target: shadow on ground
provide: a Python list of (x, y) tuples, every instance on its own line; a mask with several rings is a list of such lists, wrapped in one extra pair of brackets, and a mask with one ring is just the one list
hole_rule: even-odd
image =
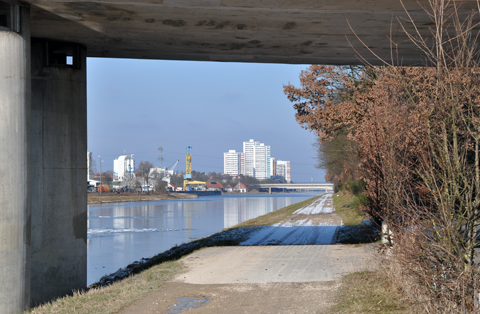
[(380, 240), (380, 233), (373, 225), (363, 224), (357, 225), (345, 225), (341, 226), (337, 232), (336, 242), (340, 244), (361, 244), (374, 243)]

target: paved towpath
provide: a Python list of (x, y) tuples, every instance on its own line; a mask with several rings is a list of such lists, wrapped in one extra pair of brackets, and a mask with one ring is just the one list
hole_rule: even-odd
[(359, 245), (333, 245), (337, 228), (342, 224), (340, 217), (334, 213), (331, 193), (323, 197), (310, 206), (300, 209), (279, 224), (262, 228), (251, 235), (250, 239), (236, 247), (213, 247), (198, 251), (182, 259), (186, 267), (186, 271), (179, 275), (159, 291), (154, 292), (144, 299), (138, 301), (119, 313), (201, 313), (330, 313), (330, 308), (335, 302), (335, 296), (339, 288), (339, 278), (348, 273), (372, 268), (370, 258), (373, 246)]
[(240, 244), (249, 246), (278, 245), (301, 245), (324, 244), (330, 244), (335, 242), (335, 236), (338, 229), (342, 224), (341, 218), (334, 213), (331, 194), (326, 194), (310, 205), (296, 211), (287, 219), (279, 223), (269, 226), (264, 227), (252, 235), (250, 239)]

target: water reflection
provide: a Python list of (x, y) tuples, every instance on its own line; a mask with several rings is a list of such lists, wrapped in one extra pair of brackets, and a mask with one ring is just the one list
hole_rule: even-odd
[(106, 204), (93, 204), (88, 207), (88, 238), (87, 242), (88, 258), (88, 268), (87, 283), (91, 284), (100, 279), (103, 275), (111, 273), (143, 257), (150, 257), (177, 245), (210, 235), (239, 223), (304, 200), (314, 195), (300, 192), (299, 194), (278, 194), (270, 196), (222, 196), (208, 197), (190, 200), (137, 202)]
[(275, 210), (292, 204), (292, 197), (286, 197), (280, 198), (274, 197), (265, 197), (261, 198), (250, 199), (246, 198), (240, 198), (224, 199), (224, 228), (228, 228), (242, 222), (268, 213)]

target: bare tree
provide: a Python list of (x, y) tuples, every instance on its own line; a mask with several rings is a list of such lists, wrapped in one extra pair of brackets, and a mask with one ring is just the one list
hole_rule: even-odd
[(142, 161), (139, 165), (137, 171), (137, 173), (141, 176), (143, 180), (145, 185), (147, 186), (147, 191), (149, 187), (149, 179), (150, 169), (154, 167), (153, 166), (150, 162), (146, 161)]

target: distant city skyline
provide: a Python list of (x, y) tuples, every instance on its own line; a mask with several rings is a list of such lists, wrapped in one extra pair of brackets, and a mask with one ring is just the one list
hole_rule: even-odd
[(185, 171), (186, 146), (192, 146), (192, 170), (202, 172), (223, 172), (223, 153), (233, 149), (242, 151), (242, 142), (251, 139), (259, 139), (272, 147), (271, 156), (291, 161), (292, 182), (310, 182), (313, 176), (315, 182), (324, 182), (325, 171), (316, 168), (315, 135), (302, 129), (296, 122), (292, 105), (283, 93), (283, 85), (290, 83), (297, 85), (299, 73), (308, 65), (248, 64), (234, 63), (166, 61), (88, 58), (87, 65), (89, 70), (87, 80), (88, 106), (88, 148), (99, 168), (98, 156), (102, 156), (104, 171), (113, 170), (113, 160), (122, 155), (134, 155), (136, 166), (142, 161), (148, 161), (157, 167), (158, 147), (161, 141), (163, 149), (163, 167), (169, 167), (180, 160), (176, 170)]

